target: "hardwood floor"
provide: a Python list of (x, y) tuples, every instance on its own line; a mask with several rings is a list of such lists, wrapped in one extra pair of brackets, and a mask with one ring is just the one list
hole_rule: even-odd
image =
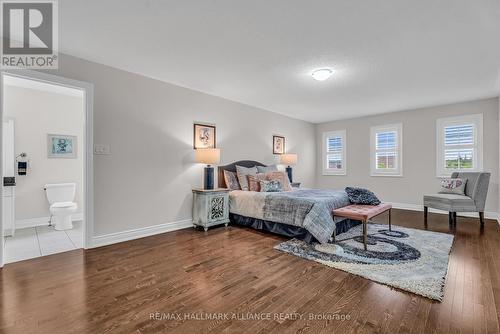
[[(367, 333), (376, 332), (399, 333), (498, 333), (500, 302), (500, 230), (496, 221), (486, 220), (484, 230), (480, 230), (478, 219), (458, 218), (457, 231), (450, 231), (446, 215), (429, 214), (428, 230), (456, 234), (446, 284), (444, 301), (440, 303), (386, 286), (328, 267), (274, 250), (273, 246), (285, 238), (237, 227), (211, 229), (207, 233), (187, 229), (86, 251), (78, 250), (5, 265), (0, 274), (0, 333), (222, 333)], [(393, 210), (393, 224), (423, 229), (423, 213)], [(225, 313), (229, 319), (193, 319), (197, 314)], [(230, 319), (232, 313), (242, 316), (270, 316), (270, 320)], [(343, 315), (346, 319), (309, 319), (310, 314), (317, 316)], [(305, 319), (274, 319), (280, 315), (302, 315)], [(180, 318), (164, 319), (178, 313)], [(386, 217), (381, 215), (377, 220), (385, 221)]]

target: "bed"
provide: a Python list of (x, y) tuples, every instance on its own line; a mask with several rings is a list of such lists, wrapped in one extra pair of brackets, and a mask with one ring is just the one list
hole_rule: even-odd
[[(360, 222), (342, 218), (333, 218), (331, 212), (334, 210), (351, 204), (344, 190), (297, 189), (292, 191), (282, 192), (259, 192), (236, 190), (231, 191), (229, 195), (229, 201), (230, 219), (232, 223), (289, 237), (297, 238), (309, 242), (327, 243), (333, 235), (343, 233), (352, 227), (360, 224)], [(227, 165), (218, 167), (218, 187), (226, 188), (224, 176), (224, 171), (236, 172), (236, 166), (250, 167), (266, 165), (256, 161), (244, 160)]]

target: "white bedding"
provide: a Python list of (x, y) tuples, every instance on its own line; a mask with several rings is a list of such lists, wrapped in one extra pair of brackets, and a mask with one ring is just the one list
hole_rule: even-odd
[(234, 190), (229, 193), (229, 211), (232, 213), (252, 218), (263, 219), (263, 209), (265, 202), (265, 197), (270, 193), (250, 191)]

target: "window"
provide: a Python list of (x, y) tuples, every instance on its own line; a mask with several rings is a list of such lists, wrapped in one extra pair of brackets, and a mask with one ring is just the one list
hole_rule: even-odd
[(480, 171), (482, 168), (482, 138), (483, 118), (482, 114), (476, 114), (457, 117), (438, 119), (437, 122), (437, 176), (449, 176), (452, 172), (459, 171)]
[(346, 133), (345, 129), (340, 131), (335, 131), (331, 132), (323, 133), (323, 175), (346, 175)]
[(371, 128), (371, 176), (402, 176), (402, 124), (396, 124), (394, 125), (380, 126)]

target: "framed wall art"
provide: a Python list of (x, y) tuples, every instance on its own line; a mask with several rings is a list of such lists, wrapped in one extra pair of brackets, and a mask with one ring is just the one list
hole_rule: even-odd
[(194, 126), (194, 132), (193, 145), (194, 149), (199, 149), (216, 148), (216, 129), (215, 125), (211, 125), (195, 123)]
[(276, 135), (273, 135), (273, 154), (284, 154), (285, 152), (285, 137)]

